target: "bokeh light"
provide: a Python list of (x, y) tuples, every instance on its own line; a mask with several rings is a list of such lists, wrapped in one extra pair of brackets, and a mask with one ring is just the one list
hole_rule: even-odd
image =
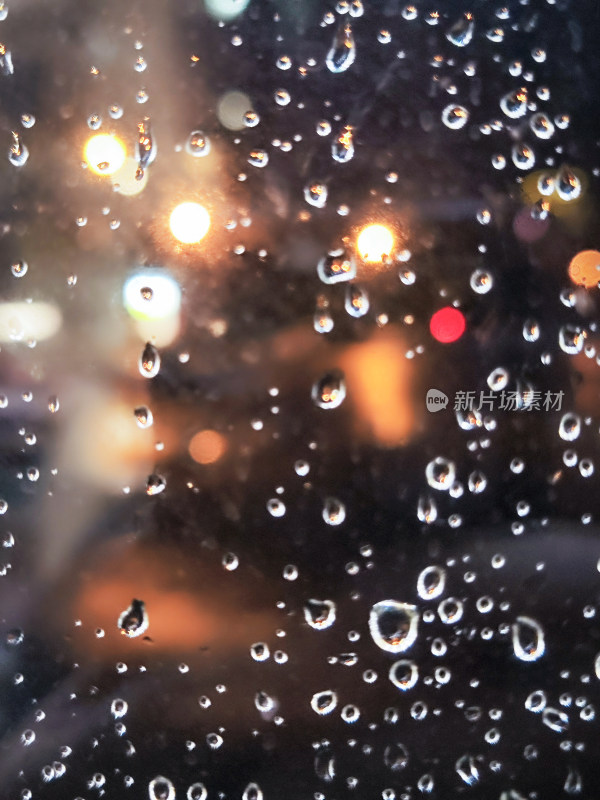
[(202, 240), (209, 230), (210, 224), (210, 218), (209, 214), (205, 208), (199, 204), (194, 202), (186, 202), (178, 205), (172, 212), (170, 218), (170, 228), (174, 237), (184, 244), (194, 244)]
[(116, 192), (124, 196), (134, 196), (140, 193), (145, 187), (147, 183), (149, 171), (145, 169), (139, 180), (136, 176), (139, 166), (137, 161), (131, 157), (127, 157), (121, 167), (111, 173), (111, 181)]
[(226, 128), (235, 131), (245, 129), (245, 113), (254, 109), (250, 98), (243, 92), (233, 90), (225, 93), (220, 98), (217, 105), (217, 116), (221, 124)]
[(365, 227), (360, 233), (357, 240), (357, 247), (360, 254), (364, 261), (371, 263), (381, 262), (385, 257), (390, 255), (393, 249), (394, 243), (394, 238), (392, 232), (387, 228), (380, 224), (375, 224)]
[(125, 146), (118, 138), (109, 134), (98, 134), (91, 137), (86, 143), (84, 150), (84, 157), (90, 168), (95, 174), (102, 175), (111, 175), (121, 168), (125, 162), (126, 154)]
[(167, 273), (161, 270), (156, 269), (152, 270), (145, 270), (128, 278), (123, 286), (123, 302), (127, 311), (134, 319), (143, 320), (157, 320), (166, 318), (178, 313), (181, 303), (181, 291), (177, 282)]
[(233, 20), (243, 12), (249, 4), (250, 0), (204, 0), (204, 4), (207, 12), (210, 16), (217, 20), (227, 22)]
[(459, 339), (463, 334), (466, 328), (466, 324), (464, 316), (458, 309), (449, 306), (441, 309), (434, 313), (430, 321), (430, 330), (433, 337), (438, 341), (442, 343), (450, 343)]
[(192, 438), (189, 445), (189, 453), (193, 460), (200, 464), (205, 465), (211, 464), (217, 461), (223, 456), (227, 449), (227, 442), (224, 436), (213, 430), (206, 429), (198, 432)]
[(597, 287), (600, 280), (600, 251), (594, 250), (585, 250), (578, 253), (574, 256), (569, 265), (568, 272), (570, 279), (576, 284), (588, 288), (593, 288)]

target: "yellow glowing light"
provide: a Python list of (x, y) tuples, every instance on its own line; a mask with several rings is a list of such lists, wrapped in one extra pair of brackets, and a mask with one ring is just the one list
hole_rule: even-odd
[(90, 168), (93, 172), (99, 175), (111, 175), (122, 167), (125, 161), (126, 153), (125, 147), (120, 140), (109, 134), (98, 134), (91, 137), (87, 142), (84, 149), (84, 157)]
[(596, 288), (600, 281), (600, 252), (595, 250), (585, 250), (576, 254), (569, 264), (568, 273), (570, 278), (576, 284), (588, 288)]
[(368, 226), (362, 230), (358, 237), (357, 246), (359, 252), (364, 261), (372, 263), (377, 262), (381, 262), (385, 257), (391, 254), (394, 244), (394, 237), (390, 230), (379, 224), (374, 224)]
[(145, 169), (142, 176), (138, 181), (136, 174), (139, 166), (137, 161), (131, 157), (127, 157), (120, 168), (111, 173), (111, 181), (116, 192), (125, 196), (134, 196), (140, 193), (146, 186), (148, 179), (149, 171)]
[(210, 226), (210, 216), (205, 208), (197, 203), (191, 202), (187, 202), (179, 205), (172, 211), (170, 218), (170, 225), (171, 231), (175, 238), (185, 244), (193, 244), (198, 242), (204, 238), (208, 231)]
[(216, 462), (223, 456), (227, 449), (227, 441), (224, 436), (213, 430), (206, 429), (199, 432), (194, 435), (189, 444), (189, 453), (193, 460), (200, 464), (206, 465)]

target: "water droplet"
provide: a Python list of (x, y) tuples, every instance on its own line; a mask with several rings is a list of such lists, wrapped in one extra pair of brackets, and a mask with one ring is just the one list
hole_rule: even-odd
[(475, 494), (478, 494), (483, 492), (487, 486), (487, 479), (484, 474), (480, 471), (475, 471), (469, 474), (468, 483), (469, 491)]
[(156, 144), (153, 136), (149, 117), (145, 117), (137, 126), (138, 132), (137, 138), (136, 153), (138, 164), (135, 176), (136, 180), (141, 180), (144, 176), (145, 170), (154, 160), (156, 156)]
[(569, 166), (563, 165), (557, 173), (555, 178), (556, 192), (561, 199), (568, 202), (577, 199), (581, 193), (581, 182), (577, 176)]
[(419, 618), (419, 613), (416, 606), (392, 600), (384, 600), (373, 605), (369, 617), (369, 630), (374, 641), (381, 649), (394, 653), (404, 652), (412, 646), (417, 638)]
[(36, 740), (36, 735), (34, 731), (30, 729), (27, 729), (22, 732), (21, 737), (21, 741), (24, 746), (30, 746)]
[(366, 290), (356, 284), (352, 284), (347, 287), (345, 297), (345, 309), (349, 315), (359, 318), (367, 314), (370, 304), (368, 295)]
[(354, 154), (353, 131), (352, 126), (346, 124), (332, 142), (331, 148), (332, 158), (339, 163), (345, 163), (351, 160)]
[(427, 524), (431, 524), (436, 521), (438, 515), (437, 512), (437, 506), (433, 498), (427, 495), (419, 497), (417, 509), (417, 516), (420, 521)]
[(474, 31), (474, 23), (472, 14), (466, 13), (458, 19), (446, 33), (447, 40), (458, 47), (465, 47), (471, 42)]
[(511, 152), (512, 161), (517, 168), (521, 170), (527, 170), (532, 168), (535, 164), (535, 154), (532, 148), (528, 145), (524, 143), (518, 143), (513, 146)]
[(161, 364), (161, 358), (155, 346), (148, 342), (145, 347), (138, 361), (138, 366), (141, 376), (148, 378), (153, 378), (158, 374)]
[(249, 128), (253, 128), (257, 126), (260, 122), (260, 117), (258, 113), (254, 110), (250, 110), (245, 112), (243, 116), (243, 122), (245, 126)]
[(12, 134), (12, 143), (8, 153), (8, 159), (11, 164), (16, 167), (22, 167), (27, 161), (29, 156), (29, 152), (18, 133), (13, 131)]
[(328, 190), (326, 184), (316, 181), (312, 181), (304, 187), (304, 198), (307, 203), (317, 208), (322, 208), (326, 205), (328, 193)]
[(351, 280), (356, 277), (356, 263), (352, 256), (348, 254), (342, 247), (331, 251), (319, 261), (317, 268), (318, 275), (322, 282), (326, 284), (332, 284)]
[(492, 391), (497, 392), (504, 390), (508, 384), (510, 376), (507, 370), (503, 367), (498, 367), (489, 374), (487, 380), (487, 384)]
[(542, 657), (545, 651), (545, 641), (543, 629), (539, 623), (529, 617), (519, 616), (516, 621), (512, 626), (512, 640), (514, 653), (516, 657), (523, 661), (535, 661)]
[(308, 599), (303, 608), (305, 621), (314, 629), (319, 630), (323, 630), (330, 627), (334, 624), (336, 617), (336, 606), (334, 602), (329, 600), (324, 600)]
[(352, 0), (349, 11), (351, 17), (357, 18), (362, 16), (364, 12), (364, 8), (362, 0)]
[(206, 788), (203, 783), (197, 782), (190, 785), (187, 791), (186, 796), (187, 800), (206, 800), (208, 793)]
[(563, 415), (559, 424), (559, 437), (565, 441), (574, 441), (579, 437), (581, 429), (581, 419), (577, 414), (569, 412)]
[(571, 355), (577, 355), (583, 348), (587, 334), (579, 327), (571, 325), (564, 325), (559, 330), (559, 345), (562, 351)]
[(414, 687), (418, 681), (419, 673), (417, 665), (412, 661), (403, 659), (392, 664), (389, 671), (389, 679), (400, 691), (406, 691)]
[(456, 479), (456, 469), (453, 462), (445, 458), (438, 456), (427, 464), (425, 471), (427, 482), (430, 487), (442, 491), (448, 491), (454, 483)]
[(336, 769), (335, 758), (329, 749), (321, 749), (315, 757), (314, 766), (315, 772), (318, 777), (325, 782), (329, 782), (333, 781), (336, 775)]
[(565, 733), (568, 728), (569, 722), (569, 718), (566, 713), (552, 707), (547, 707), (543, 710), (542, 717), (543, 723), (552, 730), (560, 734)]
[(355, 723), (360, 717), (360, 710), (357, 706), (353, 705), (347, 705), (343, 707), (341, 713), (341, 717), (343, 721), (349, 724)]
[(148, 791), (150, 800), (175, 800), (176, 794), (174, 784), (167, 778), (162, 776), (158, 776), (149, 782)]
[(323, 519), (329, 526), (337, 526), (343, 523), (346, 517), (346, 512), (345, 505), (338, 499), (333, 497), (329, 497), (325, 500), (322, 512)]
[(480, 772), (476, 765), (475, 760), (472, 755), (465, 754), (456, 761), (455, 768), (458, 775), (469, 787), (479, 782), (480, 778)]
[(211, 144), (210, 140), (202, 130), (195, 130), (190, 133), (185, 146), (186, 152), (194, 157), (205, 157), (211, 152)]
[(251, 656), (255, 661), (260, 662), (268, 660), (270, 656), (270, 650), (267, 644), (263, 642), (257, 642), (252, 645), (250, 649)]
[(529, 711), (535, 713), (540, 713), (545, 709), (547, 702), (546, 693), (542, 690), (535, 690), (529, 694), (525, 701), (525, 708)]
[(444, 592), (446, 579), (446, 573), (444, 569), (438, 566), (428, 566), (420, 572), (417, 581), (417, 591), (420, 598), (424, 600), (429, 600), (437, 598)]
[(111, 713), (115, 719), (121, 718), (127, 714), (128, 708), (128, 704), (124, 699), (117, 698), (112, 701), (111, 706)]
[(440, 603), (438, 607), (438, 613), (441, 621), (445, 624), (453, 624), (458, 622), (462, 619), (464, 611), (463, 603), (456, 598), (450, 597)]
[(284, 89), (277, 89), (274, 94), (274, 98), (277, 105), (284, 107), (288, 105), (291, 101), (291, 97), (288, 91)]
[(534, 342), (538, 340), (540, 335), (540, 330), (539, 325), (536, 320), (529, 319), (524, 322), (523, 328), (523, 338), (528, 342)]
[(311, 396), (313, 401), (318, 407), (325, 409), (333, 409), (339, 407), (342, 403), (346, 396), (346, 386), (344, 376), (342, 372), (337, 369), (327, 373), (320, 379), (313, 384)]
[(326, 715), (332, 712), (337, 705), (338, 700), (336, 691), (331, 690), (325, 690), (314, 694), (311, 699), (311, 707), (318, 715)]
[(270, 514), (275, 518), (279, 518), (284, 516), (286, 512), (286, 506), (282, 501), (277, 498), (271, 498), (267, 503), (267, 509)]
[(478, 294), (485, 294), (489, 292), (493, 286), (493, 279), (491, 274), (485, 270), (478, 269), (473, 272), (470, 278), (470, 286), (472, 290)]
[(239, 559), (235, 553), (230, 552), (223, 555), (221, 563), (226, 570), (231, 572), (236, 570), (239, 565)]
[(393, 771), (399, 771), (405, 768), (408, 763), (409, 756), (406, 747), (400, 743), (395, 743), (387, 746), (384, 751), (384, 765)]
[(138, 426), (143, 429), (146, 429), (152, 426), (153, 422), (153, 415), (151, 411), (148, 407), (144, 406), (140, 406), (135, 408), (134, 413), (136, 420)]
[(326, 56), (326, 64), (328, 69), (333, 73), (340, 73), (344, 72), (354, 63), (356, 56), (356, 48), (354, 39), (350, 25), (346, 23), (341, 23), (336, 32), (331, 47)]
[(11, 272), (14, 277), (20, 278), (26, 275), (28, 271), (28, 266), (27, 262), (23, 261), (19, 261), (11, 264)]
[(514, 91), (510, 92), (503, 96), (500, 102), (500, 106), (505, 115), (512, 119), (520, 118), (526, 114), (527, 110), (528, 96), (527, 89), (523, 87)]
[(118, 626), (122, 633), (131, 638), (139, 636), (147, 630), (149, 622), (144, 602), (139, 600), (133, 599), (129, 608), (122, 612), (118, 620)]
[(441, 117), (443, 123), (450, 129), (457, 130), (465, 126), (469, 118), (469, 111), (463, 106), (455, 104), (450, 104), (443, 109)]
[(268, 153), (264, 150), (260, 149), (256, 149), (251, 151), (249, 155), (247, 160), (249, 164), (253, 166), (258, 168), (262, 168), (266, 167), (269, 161)]
[(275, 701), (270, 695), (263, 691), (260, 691), (255, 694), (254, 703), (256, 708), (259, 712), (264, 713), (271, 711), (275, 706)]
[(555, 129), (553, 124), (549, 117), (545, 114), (540, 112), (535, 114), (530, 118), (529, 123), (531, 129), (536, 136), (541, 139), (549, 139), (553, 134)]

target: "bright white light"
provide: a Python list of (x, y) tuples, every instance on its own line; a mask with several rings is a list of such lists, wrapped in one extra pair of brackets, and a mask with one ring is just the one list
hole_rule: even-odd
[(252, 104), (250, 97), (243, 92), (232, 90), (224, 93), (220, 98), (217, 105), (217, 116), (221, 124), (229, 130), (241, 130), (245, 128), (245, 116), (246, 112), (254, 110)]
[(159, 320), (169, 317), (178, 313), (181, 305), (181, 290), (176, 281), (169, 275), (162, 271), (149, 269), (141, 272), (127, 279), (123, 289), (123, 302), (126, 309), (133, 318), (139, 320)]
[(40, 302), (11, 302), (9, 303), (0, 303), (0, 342), (30, 341), (31, 340), (40, 341), (50, 338), (56, 334), (62, 325), (62, 315), (58, 308), (48, 303)]
[(84, 150), (84, 157), (90, 168), (95, 173), (101, 175), (109, 175), (115, 172), (121, 168), (125, 162), (126, 152), (125, 148), (121, 141), (115, 137), (109, 134), (97, 134), (89, 139), (86, 144)]
[(170, 225), (171, 231), (176, 239), (185, 244), (193, 244), (199, 242), (208, 232), (210, 225), (210, 217), (206, 209), (197, 203), (191, 202), (187, 202), (179, 205), (172, 212), (170, 218)]
[(207, 13), (215, 19), (226, 22), (230, 21), (241, 14), (249, 4), (250, 0), (204, 0)]
[(111, 173), (111, 181), (116, 192), (125, 196), (134, 196), (140, 193), (146, 186), (148, 179), (149, 171), (145, 169), (142, 176), (138, 181), (136, 174), (139, 166), (137, 161), (131, 157), (127, 157), (121, 167), (115, 171)]
[(368, 226), (362, 230), (358, 237), (357, 243), (357, 247), (362, 258), (368, 262), (378, 262), (382, 261), (384, 257), (391, 254), (394, 244), (394, 238), (390, 230), (379, 224), (374, 224)]

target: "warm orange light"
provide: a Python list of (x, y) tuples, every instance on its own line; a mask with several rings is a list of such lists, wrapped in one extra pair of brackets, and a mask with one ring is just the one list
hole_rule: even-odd
[(172, 212), (170, 218), (170, 225), (171, 231), (174, 237), (184, 244), (194, 244), (202, 240), (209, 230), (210, 224), (210, 217), (208, 211), (198, 203), (192, 202), (178, 204)]
[(98, 134), (91, 137), (86, 143), (84, 150), (84, 157), (90, 168), (95, 174), (102, 175), (111, 175), (122, 167), (125, 161), (126, 151), (122, 142), (117, 138), (109, 134)]
[(568, 272), (570, 279), (576, 284), (588, 288), (593, 288), (597, 287), (600, 280), (600, 251), (594, 250), (585, 250), (576, 254), (569, 264)]
[(381, 262), (385, 257), (390, 255), (393, 249), (394, 243), (394, 237), (390, 230), (384, 226), (379, 224), (374, 224), (366, 227), (360, 232), (357, 241), (357, 248), (363, 260), (370, 263)]
[(192, 438), (189, 445), (189, 453), (193, 460), (200, 464), (206, 465), (214, 463), (220, 459), (226, 451), (227, 447), (227, 442), (224, 436), (213, 430), (207, 429), (196, 433)]

